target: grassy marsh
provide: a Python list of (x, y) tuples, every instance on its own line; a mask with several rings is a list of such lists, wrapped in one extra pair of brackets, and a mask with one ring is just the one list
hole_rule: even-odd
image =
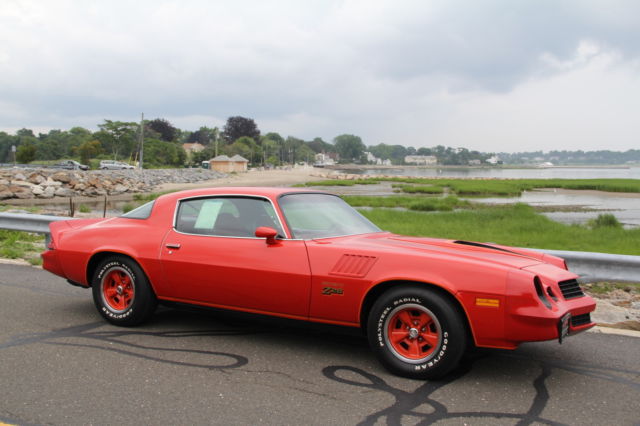
[(439, 187), (446, 188), (457, 195), (474, 196), (519, 196), (523, 191), (535, 189), (556, 188), (574, 190), (590, 190), (614, 192), (640, 193), (640, 180), (636, 179), (491, 179), (487, 180), (475, 179), (442, 179), (420, 178), (380, 178), (376, 177), (353, 180), (331, 180), (308, 182), (303, 186), (350, 186), (358, 184), (375, 184), (385, 181), (393, 182), (405, 185), (398, 185), (399, 189), (408, 193), (427, 192), (427, 188)]
[(381, 197), (383, 196), (361, 196), (351, 195), (342, 197), (346, 202), (355, 207), (392, 208), (402, 208), (419, 211), (451, 211), (457, 208), (471, 208), (472, 204), (466, 200), (461, 200), (454, 196), (442, 197), (399, 196), (401, 195)]
[(379, 208), (360, 211), (367, 217), (383, 229), (399, 234), (490, 242), (514, 246), (566, 250), (600, 252), (635, 255), (640, 255), (640, 229), (625, 229), (614, 226), (605, 226), (591, 227), (576, 225), (567, 225), (555, 222), (538, 213), (530, 206), (523, 204), (516, 204), (507, 206), (487, 207), (473, 210), (443, 211), (426, 214), (412, 211), (402, 211)]

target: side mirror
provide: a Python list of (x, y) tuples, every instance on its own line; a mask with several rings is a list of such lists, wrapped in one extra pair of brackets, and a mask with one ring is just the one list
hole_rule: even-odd
[(266, 227), (262, 226), (263, 227), (258, 227), (255, 231), (255, 236), (258, 238), (266, 238), (266, 242), (268, 245), (272, 245), (277, 244), (276, 238), (277, 234), (276, 230), (270, 227)]

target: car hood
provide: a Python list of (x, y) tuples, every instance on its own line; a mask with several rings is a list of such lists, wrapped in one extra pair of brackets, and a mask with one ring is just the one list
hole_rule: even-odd
[(361, 250), (390, 251), (400, 255), (404, 251), (407, 255), (423, 254), (429, 256), (455, 257), (457, 259), (465, 258), (471, 261), (479, 261), (517, 268), (523, 268), (547, 262), (543, 253), (519, 249), (487, 243), (479, 243), (467, 241), (405, 236), (387, 233), (379, 233), (337, 238), (332, 241), (332, 244), (350, 246)]

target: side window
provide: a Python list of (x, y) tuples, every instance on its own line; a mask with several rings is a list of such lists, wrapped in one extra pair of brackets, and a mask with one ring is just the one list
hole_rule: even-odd
[(254, 237), (256, 228), (260, 226), (268, 226), (277, 230), (280, 235), (284, 235), (279, 224), (276, 213), (268, 200), (259, 198), (237, 197), (213, 197), (193, 199), (182, 201), (179, 206), (176, 223), (176, 230), (183, 233), (219, 236), (246, 237)]

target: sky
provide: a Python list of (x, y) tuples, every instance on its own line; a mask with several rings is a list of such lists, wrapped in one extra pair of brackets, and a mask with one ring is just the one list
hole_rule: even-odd
[(93, 130), (105, 120), (139, 121), (142, 111), (147, 119), (164, 118), (183, 130), (196, 130), (201, 126), (222, 128), (228, 117), (238, 115), (253, 118), (263, 134), (271, 131), (308, 140), (318, 137), (328, 141), (341, 134), (356, 134), (368, 145), (383, 143), (419, 147), (442, 145), (491, 152), (507, 152), (563, 150), (640, 150), (640, 1), (548, 0), (515, 1), (455, 0), (322, 0), (223, 1), (161, 0), (118, 1), (64, 0), (18, 1), (4, 0), (0, 2), (0, 131), (11, 133), (25, 127), (38, 132), (82, 126)]

